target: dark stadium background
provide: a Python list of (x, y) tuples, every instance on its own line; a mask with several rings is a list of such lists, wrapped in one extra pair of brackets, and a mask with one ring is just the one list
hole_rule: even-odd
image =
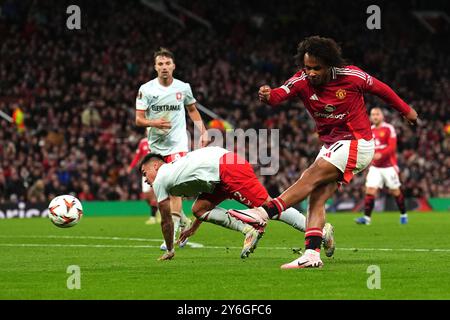
[[(157, 1), (165, 6), (166, 14), (153, 10), (139, 1), (20, 1), (0, 0), (0, 110), (11, 117), (20, 109), (24, 116), (23, 126), (17, 126), (0, 117), (0, 204), (13, 206), (19, 202), (47, 204), (55, 195), (71, 193), (83, 200), (139, 200), (141, 178), (136, 171), (130, 177), (125, 171), (144, 132), (134, 124), (134, 103), (139, 86), (156, 76), (152, 69), (152, 53), (161, 46), (169, 47), (175, 54), (177, 68), (174, 77), (190, 83), (198, 101), (237, 128), (280, 129), (280, 172), (274, 176), (259, 176), (271, 195), (276, 195), (292, 184), (314, 159), (320, 147), (312, 122), (300, 102), (288, 103), (275, 110), (258, 102), (257, 91), (261, 84), (280, 85), (295, 72), (294, 56), (298, 42), (306, 36), (315, 34), (335, 38), (342, 46), (345, 58), (390, 85), (403, 99), (417, 110), (422, 121), (418, 128), (413, 129), (395, 112), (387, 112), (387, 120), (396, 126), (398, 137), (398, 156), (404, 191), (411, 208), (429, 209), (429, 199), (450, 197), (449, 68), (450, 62), (448, 4), (444, 1), (263, 1)], [(363, 198), (364, 175), (360, 174), (334, 197), (330, 210), (338, 210), (340, 205), (357, 210)], [(81, 9), (81, 30), (66, 29), (66, 7), (76, 3)], [(366, 25), (369, 14), (365, 11), (371, 3), (381, 7), (381, 30), (369, 30)], [(384, 106), (381, 100), (367, 96), (367, 107)], [(178, 9), (177, 3), (203, 20), (193, 18), (185, 11)], [(206, 124), (213, 119), (202, 114)], [(426, 15), (430, 10), (438, 12), (435, 16)], [(421, 12), (421, 20), (412, 12)]]

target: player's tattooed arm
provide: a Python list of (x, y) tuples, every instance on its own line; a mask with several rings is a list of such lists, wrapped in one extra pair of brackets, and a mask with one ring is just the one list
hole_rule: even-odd
[(170, 208), (170, 198), (168, 198), (158, 203), (159, 210), (161, 215), (161, 226), (164, 238), (166, 243), (167, 249), (167, 251), (172, 251), (174, 247), (173, 239), (174, 227), (171, 215)]

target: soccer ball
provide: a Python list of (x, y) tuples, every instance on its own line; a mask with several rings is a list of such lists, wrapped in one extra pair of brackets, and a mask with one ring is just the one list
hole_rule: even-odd
[(52, 223), (57, 226), (63, 228), (71, 227), (77, 224), (80, 220), (83, 214), (83, 211), (81, 203), (77, 198), (71, 195), (61, 195), (54, 198), (50, 203), (48, 208), (49, 210), (49, 217)]

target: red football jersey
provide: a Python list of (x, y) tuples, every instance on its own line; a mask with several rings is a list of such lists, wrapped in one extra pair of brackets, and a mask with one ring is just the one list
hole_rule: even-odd
[(130, 168), (134, 168), (139, 161), (146, 155), (150, 152), (150, 149), (148, 145), (148, 141), (147, 138), (144, 138), (140, 140), (139, 144), (134, 157), (130, 165)]
[(392, 166), (397, 167), (396, 147), (397, 143), (397, 139), (395, 130), (393, 126), (387, 123), (383, 122), (377, 127), (372, 125), (372, 130), (373, 136), (375, 140), (375, 153), (381, 153), (381, 158), (377, 160), (374, 159), (372, 163), (373, 166), (383, 168)]
[(363, 96), (365, 92), (375, 94), (404, 115), (412, 109), (388, 86), (355, 66), (347, 66), (343, 68), (331, 67), (331, 80), (325, 85), (318, 87), (312, 87), (304, 70), (299, 71), (282, 86), (271, 90), (269, 105), (276, 105), (285, 100), (297, 97), (301, 99), (308, 111), (315, 120), (319, 137), (326, 145), (331, 144), (339, 140), (372, 139), (371, 125), (368, 116)]

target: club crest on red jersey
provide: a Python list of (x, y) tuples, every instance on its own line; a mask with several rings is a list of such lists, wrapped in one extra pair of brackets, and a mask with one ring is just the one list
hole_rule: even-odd
[(336, 97), (341, 100), (343, 100), (346, 96), (346, 90), (342, 89), (340, 89), (336, 91)]

